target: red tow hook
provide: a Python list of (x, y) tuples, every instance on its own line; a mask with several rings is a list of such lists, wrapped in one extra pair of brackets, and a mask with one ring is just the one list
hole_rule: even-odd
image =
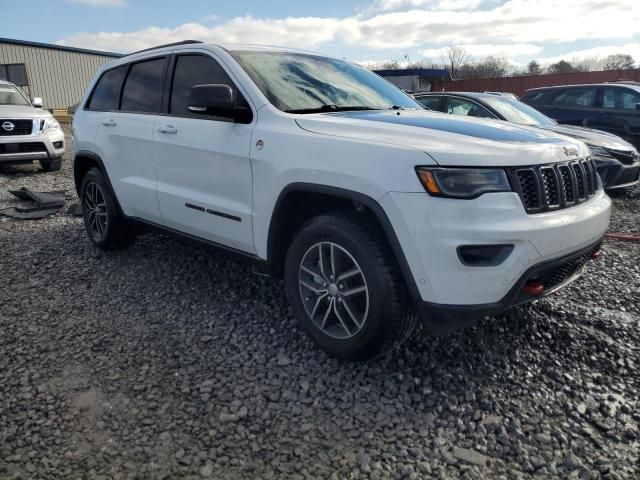
[(536, 282), (528, 282), (523, 288), (523, 292), (527, 294), (532, 296), (536, 296), (541, 295), (544, 291), (545, 288), (543, 284)]

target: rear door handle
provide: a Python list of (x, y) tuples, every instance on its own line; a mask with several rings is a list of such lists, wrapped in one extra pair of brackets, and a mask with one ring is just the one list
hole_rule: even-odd
[(117, 124), (113, 119), (109, 119), (109, 120), (104, 121), (103, 120), (102, 125), (109, 127), (113, 127), (117, 125)]
[(158, 132), (168, 134), (176, 134), (178, 130), (174, 127), (171, 125), (167, 125), (165, 126), (161, 126), (158, 128)]

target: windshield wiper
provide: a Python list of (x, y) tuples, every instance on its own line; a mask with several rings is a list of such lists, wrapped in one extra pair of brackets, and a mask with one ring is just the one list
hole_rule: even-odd
[(312, 108), (300, 109), (295, 109), (285, 110), (286, 113), (302, 114), (309, 113), (336, 112), (354, 111), (373, 110), (379, 110), (383, 109), (378, 107), (364, 106), (340, 106), (333, 104), (326, 104), (321, 106)]

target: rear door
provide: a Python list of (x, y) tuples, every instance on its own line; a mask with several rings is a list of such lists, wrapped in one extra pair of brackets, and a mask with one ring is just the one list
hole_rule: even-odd
[(141, 60), (127, 66), (123, 79), (118, 105), (102, 113), (98, 127), (96, 142), (101, 148), (104, 163), (112, 185), (125, 215), (157, 223), (162, 221), (158, 205), (156, 191), (157, 181), (155, 152), (153, 142), (154, 126), (161, 108), (165, 75), (169, 56), (161, 56)]
[(254, 253), (252, 221), (252, 178), (250, 158), (251, 139), (255, 124), (255, 113), (249, 123), (237, 123), (229, 119), (189, 112), (188, 99), (191, 88), (195, 85), (224, 84), (232, 87), (236, 104), (248, 106), (244, 95), (219, 62), (209, 54), (193, 52), (174, 56), (169, 69), (169, 94), (165, 107), (166, 113), (159, 120), (154, 133), (158, 171), (157, 195), (161, 213), (166, 226), (210, 241), (247, 252)]
[(599, 114), (596, 102), (598, 91), (597, 86), (584, 86), (580, 87), (570, 87), (560, 90), (541, 111), (562, 124), (566, 124), (589, 127), (597, 120)]

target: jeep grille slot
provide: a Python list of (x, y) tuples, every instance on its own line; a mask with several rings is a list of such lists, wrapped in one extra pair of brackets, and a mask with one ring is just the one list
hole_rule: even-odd
[(589, 158), (577, 161), (560, 163), (552, 166), (536, 166), (514, 169), (509, 172), (512, 181), (516, 186), (526, 211), (530, 214), (565, 208), (584, 202), (594, 195), (598, 187), (597, 172), (594, 162)]

